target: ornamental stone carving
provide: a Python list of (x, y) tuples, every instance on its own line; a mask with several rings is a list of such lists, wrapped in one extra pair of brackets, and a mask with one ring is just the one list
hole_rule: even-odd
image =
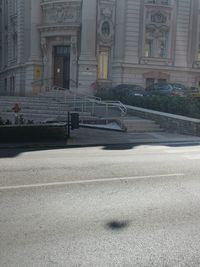
[(165, 16), (160, 12), (156, 12), (156, 13), (151, 15), (151, 22), (154, 23), (160, 23), (158, 24), (162, 23), (166, 23), (167, 19), (166, 16)]
[(157, 10), (151, 9), (146, 11), (146, 24), (153, 24), (158, 26), (159, 27), (161, 25), (170, 25), (171, 13), (171, 12), (164, 10)]
[(46, 2), (46, 3), (42, 5), (43, 17), (43, 23), (44, 25), (55, 24), (55, 22), (58, 24), (77, 23), (80, 23), (81, 13), (81, 5), (79, 1), (71, 1), (67, 2), (63, 1), (58, 1), (60, 2)]
[(101, 16), (105, 18), (111, 19), (112, 17), (113, 12), (113, 8), (109, 6), (105, 7), (102, 7), (101, 10)]
[(46, 64), (47, 64), (48, 60), (48, 46), (46, 38), (41, 38), (41, 45), (43, 57), (43, 63)]
[(98, 37), (100, 44), (112, 45), (111, 44), (113, 43), (114, 33), (114, 29), (113, 31), (114, 26), (112, 22), (113, 21), (107, 20), (102, 20), (99, 25), (98, 32)]
[(106, 1), (100, 0), (99, 3), (98, 22), (98, 43), (101, 45), (112, 46), (112, 45), (114, 38), (114, 23), (115, 9), (115, 1), (111, 0), (112, 1)]

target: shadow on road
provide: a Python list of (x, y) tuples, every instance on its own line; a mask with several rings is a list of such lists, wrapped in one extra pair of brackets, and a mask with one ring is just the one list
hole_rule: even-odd
[(59, 150), (73, 149), (82, 148), (95, 147), (99, 147), (103, 150), (130, 150), (140, 146), (144, 145), (161, 146), (159, 145), (170, 147), (190, 147), (199, 146), (200, 144), (198, 143), (180, 143), (176, 142), (178, 143), (170, 143), (172, 144), (166, 143), (168, 144), (162, 143), (139, 143), (135, 144), (131, 143), (125, 144), (117, 144), (99, 145), (95, 145), (67, 146), (66, 144), (43, 146), (45, 145), (38, 144), (34, 146), (28, 145), (26, 148), (25, 144), (22, 148), (17, 148), (14, 146), (7, 147), (3, 148), (0, 149), (0, 158), (12, 158), (16, 157), (25, 152), (31, 152), (55, 150), (61, 149)]
[(112, 145), (114, 144), (107, 145), (103, 147), (103, 150), (126, 150), (133, 149), (133, 148), (138, 146), (138, 144), (136, 145), (137, 144), (132, 144), (128, 143), (130, 144), (116, 144)]
[(106, 228), (110, 230), (114, 230), (116, 231), (123, 230), (123, 229), (128, 227), (130, 224), (130, 222), (126, 221), (111, 221), (106, 224)]

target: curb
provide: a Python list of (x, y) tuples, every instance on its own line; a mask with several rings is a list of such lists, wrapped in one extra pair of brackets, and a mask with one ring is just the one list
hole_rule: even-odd
[(110, 146), (115, 147), (121, 146), (125, 146), (146, 145), (151, 144), (149, 145), (156, 144), (161, 144), (168, 145), (166, 144), (173, 145), (200, 145), (200, 141), (159, 141), (161, 140), (157, 141), (153, 140), (155, 141), (141, 141), (135, 142), (111, 143), (106, 143), (86, 144), (12, 144), (4, 145), (0, 144), (0, 149), (52, 149), (50, 148), (57, 149), (77, 148), (91, 147), (102, 146), (106, 147)]

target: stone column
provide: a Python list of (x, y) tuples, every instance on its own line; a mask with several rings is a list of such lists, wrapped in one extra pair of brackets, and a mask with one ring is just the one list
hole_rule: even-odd
[(17, 63), (20, 64), (24, 63), (24, 53), (25, 49), (24, 44), (24, 26), (25, 14), (24, 16), (25, 10), (25, 6), (24, 1), (18, 1), (17, 10), (17, 34), (18, 32), (17, 41)]
[[(25, 2), (24, 0), (22, 1), (17, 1), (17, 64), (20, 65), (24, 64), (25, 62), (25, 13), (26, 15), (25, 8)], [(19, 73), (17, 78), (16, 76), (16, 81), (19, 92), (20, 95), (24, 96), (26, 92), (25, 87), (25, 79), (26, 81), (25, 73), (25, 69), (26, 68), (22, 67), (19, 69)]]
[(96, 48), (96, 32), (97, 10), (97, 0), (83, 0), (82, 13), (82, 20), (81, 43), (81, 54), (79, 60), (79, 86), (80, 90), (78, 91), (81, 93), (90, 93), (91, 95), (92, 91), (91, 84), (95, 82), (97, 78), (97, 71)]
[(116, 0), (116, 17), (115, 24), (116, 22), (115, 29), (115, 37), (114, 54), (112, 70), (113, 78), (113, 85), (123, 83), (123, 71), (122, 64), (124, 61), (124, 57), (125, 33), (126, 9), (126, 1), (124, 0)]
[(26, 94), (34, 94), (38, 93), (41, 89), (42, 69), (42, 60), (41, 56), (40, 39), (40, 33), (38, 27), (41, 23), (41, 11), (40, 0), (31, 0), (30, 3), (30, 31), (29, 35), (30, 43), (30, 47), (29, 54), (28, 63), (26, 67)]
[(124, 51), (125, 33), (125, 19), (126, 13), (125, 15), (126, 7), (126, 2), (123, 0), (117, 0), (116, 3), (116, 20), (115, 39), (115, 43), (114, 58), (114, 62), (117, 63), (122, 63), (124, 59)]
[(40, 40), (40, 34), (38, 28), (38, 27), (41, 23), (42, 14), (41, 13), (40, 0), (31, 0), (31, 14), (30, 33), (30, 61), (34, 61), (37, 60), (41, 61), (41, 57)]
[(71, 38), (71, 58), (70, 69), (71, 67), (70, 76), (71, 80), (70, 81), (70, 89), (71, 89), (75, 92), (77, 88), (77, 35), (72, 35)]

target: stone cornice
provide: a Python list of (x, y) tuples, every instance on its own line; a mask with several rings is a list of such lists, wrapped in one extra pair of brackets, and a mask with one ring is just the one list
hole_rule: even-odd
[(50, 5), (57, 5), (61, 4), (74, 5), (78, 5), (80, 6), (82, 2), (82, 0), (67, 0), (69, 1), (63, 0), (41, 0), (40, 6), (41, 4), (41, 6)]
[(71, 23), (73, 24), (53, 25), (43, 25), (38, 27), (39, 31), (44, 33), (45, 32), (51, 32), (53, 33), (61, 31), (66, 30), (66, 31), (73, 30), (77, 31), (80, 27), (80, 24), (78, 23)]
[(0, 70), (0, 74), (3, 74), (7, 72), (12, 71), (16, 69), (23, 68), (25, 67), (25, 64), (18, 64), (14, 65), (11, 67), (6, 68), (2, 70)]
[(172, 66), (168, 66), (146, 65), (142, 65), (125, 62), (123, 63), (117, 63), (117, 62), (112, 65), (113, 68), (131, 68), (135, 69), (134, 68), (142, 70), (156, 70), (174, 71), (178, 71), (183, 72), (181, 71), (187, 72), (191, 72), (199, 74), (200, 73), (200, 69), (190, 68), (184, 67)]

